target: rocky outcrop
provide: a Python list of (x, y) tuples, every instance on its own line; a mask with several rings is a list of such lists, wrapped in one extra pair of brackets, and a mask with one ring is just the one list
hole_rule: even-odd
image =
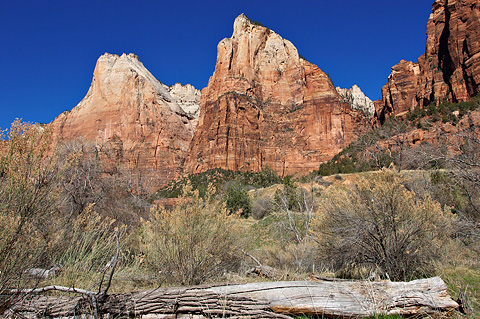
[(199, 91), (188, 85), (184, 87), (177, 84), (170, 88), (165, 86), (155, 79), (134, 54), (113, 55), (106, 53), (99, 58), (94, 71), (92, 83), (85, 98), (69, 112), (65, 112), (56, 118), (53, 123), (55, 135), (59, 139), (88, 141), (96, 143), (100, 150), (106, 150), (102, 153), (111, 163), (118, 163), (134, 171), (155, 171), (156, 186), (165, 184), (179, 175), (182, 171), (183, 162), (197, 123), (199, 105), (195, 104), (199, 97)]
[(356, 121), (361, 122), (364, 118), (363, 114), (354, 110), (340, 97), (328, 76), (315, 65), (299, 57), (297, 50), (290, 41), (284, 39), (268, 28), (255, 24), (243, 14), (235, 19), (233, 37), (220, 41), (217, 50), (217, 61), (214, 73), (210, 79), (207, 87), (202, 91), (200, 120), (186, 160), (186, 171), (196, 173), (217, 167), (231, 170), (258, 171), (268, 165), (281, 175), (300, 173), (305, 173), (318, 168), (319, 164), (330, 159), (356, 137), (356, 128), (361, 127)]
[(165, 86), (171, 96), (176, 102), (185, 112), (188, 117), (192, 120), (198, 120), (200, 112), (200, 103), (201, 91), (197, 89), (193, 86), (189, 84), (183, 85), (177, 83), (169, 87)]
[(392, 67), (387, 84), (382, 89), (382, 99), (380, 103), (376, 102), (377, 106), (376, 107), (377, 112), (376, 116), (380, 123), (382, 123), (392, 114), (399, 116), (406, 114), (409, 110), (417, 105), (417, 91), (418, 91), (421, 74), (420, 68), (418, 64), (410, 61), (401, 60), (400, 63)]
[(432, 103), (440, 103), (444, 101), (464, 101), (478, 94), (480, 90), (480, 3), (476, 0), (438, 0), (433, 3), (432, 11), (427, 24), (427, 40), (425, 53), (418, 59), (418, 63), (403, 61), (393, 67), (387, 83), (382, 90), (382, 100), (376, 103), (377, 120), (382, 124), (387, 117), (394, 115), (400, 115), (415, 107), (424, 107)]
[(351, 107), (357, 110), (364, 112), (367, 117), (371, 117), (375, 114), (375, 109), (374, 102), (364, 94), (361, 90), (357, 85), (353, 85), (350, 89), (335, 87), (340, 96), (343, 98), (344, 102), (348, 103)]

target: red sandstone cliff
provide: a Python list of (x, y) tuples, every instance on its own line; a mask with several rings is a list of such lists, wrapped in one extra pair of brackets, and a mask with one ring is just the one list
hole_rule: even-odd
[(110, 161), (120, 164), (134, 171), (154, 170), (157, 184), (159, 186), (167, 183), (181, 174), (186, 150), (187, 152), (197, 121), (198, 115), (199, 91), (190, 86), (176, 85), (170, 88), (160, 83), (143, 65), (134, 54), (122, 55), (105, 54), (98, 59), (89, 91), (83, 100), (73, 109), (58, 116), (52, 123), (56, 137), (63, 140), (80, 140), (93, 142), (100, 146), (99, 148), (108, 151), (103, 155), (108, 155)]
[(394, 115), (401, 115), (415, 107), (424, 107), (433, 102), (440, 103), (445, 100), (454, 102), (467, 100), (480, 92), (480, 2), (476, 0), (438, 0), (433, 3), (432, 11), (427, 24), (427, 40), (425, 53), (418, 59), (418, 63), (408, 62), (403, 60), (397, 65), (393, 67), (387, 83), (382, 90), (382, 100), (376, 102), (376, 118), (382, 124), (387, 117)]
[(214, 73), (210, 79), (207, 87), (202, 91), (201, 104), (201, 113), (197, 129), (186, 159), (186, 171), (196, 173), (217, 167), (233, 170), (258, 171), (268, 165), (281, 175), (309, 172), (318, 168), (319, 164), (330, 159), (356, 137), (357, 121), (364, 121), (364, 116), (343, 102), (328, 76), (316, 66), (301, 58), (292, 43), (265, 27), (253, 24), (243, 13), (234, 21), (234, 31), (232, 37), (221, 41), (217, 49), (217, 61)]

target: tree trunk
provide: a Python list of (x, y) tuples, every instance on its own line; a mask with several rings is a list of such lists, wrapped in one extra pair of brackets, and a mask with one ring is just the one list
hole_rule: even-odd
[(405, 315), (430, 314), (441, 311), (448, 312), (458, 308), (458, 304), (452, 300), (442, 279), (436, 277), (408, 282), (330, 281), (287, 281), (224, 285), (212, 285), (178, 288), (162, 288), (141, 292), (103, 296), (98, 295), (94, 298), (89, 294), (82, 297), (64, 297), (40, 296), (30, 293), (19, 298), (10, 311), (26, 314), (33, 313), (39, 316), (57, 317), (88, 313), (93, 314), (93, 309), (97, 309), (99, 315), (103, 314), (137, 316), (152, 315), (156, 318), (177, 318), (186, 315), (196, 315), (203, 317), (288, 318), (288, 315), (297, 315), (301, 314), (346, 317), (365, 317), (377, 314), (400, 314)]

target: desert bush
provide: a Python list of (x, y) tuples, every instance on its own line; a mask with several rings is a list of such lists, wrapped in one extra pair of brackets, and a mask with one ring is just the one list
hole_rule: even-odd
[(50, 149), (51, 143), (50, 132), (42, 127), (21, 122), (17, 119), (12, 125), (6, 137), (0, 135), (0, 292), (5, 286), (16, 287), (21, 284), (19, 279), (23, 277), (23, 269), (48, 263), (48, 252), (53, 233), (56, 228), (56, 219), (57, 215), (53, 205), (57, 194), (56, 183), (63, 167), (58, 166), (54, 150)]
[(59, 158), (60, 162), (67, 157), (72, 158), (68, 167), (63, 173), (59, 182), (60, 192), (56, 205), (61, 213), (74, 219), (93, 203), (97, 212), (116, 220), (120, 223), (134, 227), (138, 225), (140, 218), (148, 216), (150, 205), (145, 201), (146, 196), (144, 186), (149, 184), (148, 180), (144, 181), (140, 180), (149, 178), (148, 172), (135, 174), (125, 169), (120, 169), (113, 164), (107, 165), (101, 159), (102, 154), (109, 152), (108, 146), (77, 140), (72, 140), (58, 145)]
[(267, 216), (273, 211), (273, 207), (272, 200), (269, 196), (264, 196), (266, 197), (259, 197), (254, 199), (252, 203), (252, 217), (256, 219), (262, 219)]
[(404, 187), (402, 176), (392, 169), (385, 169), (377, 174), (359, 181), (353, 188), (346, 190), (327, 190), (320, 205), (321, 217), (315, 227), (319, 244), (319, 251), (324, 262), (345, 276), (350, 276), (360, 269), (374, 270), (379, 269), (383, 274), (387, 273), (392, 280), (406, 280), (433, 274), (433, 263), (441, 257), (440, 252), (444, 242), (449, 239), (453, 215), (428, 196), (422, 200)]
[(146, 255), (145, 261), (150, 269), (160, 274), (163, 279), (171, 283), (186, 285), (199, 284), (218, 277), (228, 270), (233, 270), (238, 265), (241, 256), (239, 244), (239, 234), (238, 217), (234, 214), (228, 214), (224, 204), (214, 200), (213, 196), (214, 190), (210, 187), (204, 200), (200, 196), (198, 190), (194, 191), (188, 183), (184, 188), (183, 195), (178, 205), (171, 211), (167, 211), (163, 208), (153, 209), (149, 220), (145, 224), (142, 235), (142, 248)]
[(272, 266), (278, 269), (281, 269), (291, 274), (302, 275), (309, 273), (313, 273), (324, 270), (318, 267), (318, 255), (315, 248), (315, 242), (306, 240), (301, 243), (291, 242), (284, 245), (273, 245), (266, 248), (267, 255), (265, 259), (268, 263), (268, 265)]

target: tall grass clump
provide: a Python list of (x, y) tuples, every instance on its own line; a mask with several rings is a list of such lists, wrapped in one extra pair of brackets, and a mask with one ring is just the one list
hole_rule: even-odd
[(107, 217), (102, 217), (93, 209), (94, 205), (92, 204), (87, 206), (85, 210), (68, 225), (62, 226), (61, 240), (58, 244), (58, 249), (62, 253), (56, 258), (56, 262), (62, 266), (60, 274), (55, 280), (55, 284), (71, 287), (86, 287), (89, 289), (97, 288), (101, 286), (102, 277), (111, 271), (112, 261), (115, 256), (119, 262), (116, 250), (120, 248), (120, 241), (123, 237), (126, 227), (117, 225), (115, 220)]

